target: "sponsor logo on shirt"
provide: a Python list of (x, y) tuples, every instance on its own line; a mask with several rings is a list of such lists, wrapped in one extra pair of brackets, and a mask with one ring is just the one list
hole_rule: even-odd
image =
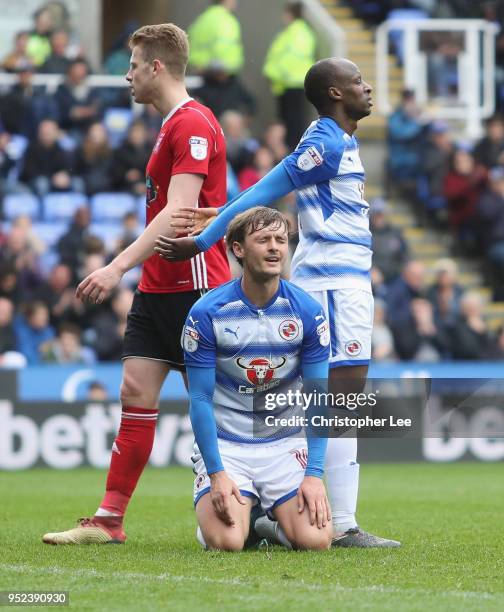
[(186, 325), (184, 329), (183, 349), (190, 353), (194, 352), (198, 349), (199, 343), (199, 339), (200, 337), (198, 332), (192, 327)]
[(193, 158), (199, 161), (206, 159), (208, 152), (208, 141), (206, 138), (194, 136), (191, 136), (189, 140), (191, 155)]
[(322, 323), (317, 326), (316, 331), (319, 338), (320, 345), (325, 347), (329, 345), (330, 340), (329, 327), (327, 321), (323, 321)]
[(267, 358), (255, 358), (247, 362), (242, 357), (238, 357), (235, 362), (240, 368), (244, 369), (247, 379), (255, 387), (251, 388), (241, 384), (239, 387), (239, 393), (244, 393), (248, 394), (266, 390), (279, 384), (280, 380), (273, 380), (275, 370), (284, 366), (287, 360), (286, 357), (281, 357), (278, 363), (275, 363), (271, 360)]
[(322, 155), (315, 146), (311, 146), (303, 153), (299, 157), (297, 161), (297, 165), (300, 170), (304, 171), (308, 171), (318, 166), (322, 165), (323, 161), (323, 157)]
[(299, 334), (299, 324), (295, 320), (291, 319), (287, 319), (280, 324), (278, 329), (280, 337), (287, 341), (291, 341), (295, 339)]

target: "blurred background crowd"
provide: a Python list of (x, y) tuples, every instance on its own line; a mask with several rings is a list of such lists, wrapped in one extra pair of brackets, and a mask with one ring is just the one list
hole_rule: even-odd
[[(46, 2), (34, 13), (32, 29), (15, 33), (11, 51), (0, 61), (3, 73), (15, 75), (12, 83), (0, 86), (0, 367), (45, 363), (91, 363), (118, 360), (127, 315), (138, 277), (136, 269), (127, 275), (120, 289), (104, 305), (85, 305), (75, 299), (75, 288), (83, 277), (102, 266), (134, 240), (143, 227), (145, 203), (145, 167), (162, 120), (152, 107), (132, 107), (127, 89), (89, 84), (90, 64), (62, 2)], [(427, 109), (418, 106), (413, 91), (403, 90), (400, 103), (388, 119), (383, 191), (371, 200), (370, 220), (373, 233), (373, 286), (376, 298), (373, 358), (378, 361), (504, 360), (504, 320), (490, 327), (484, 315), (482, 294), (460, 282), (460, 261), (469, 259), (480, 270), (494, 300), (504, 300), (504, 121), (500, 114), (504, 107), (500, 85), (504, 39), (499, 33), (496, 48), (497, 76), (496, 115), (487, 120), (483, 137), (473, 142), (461, 138), (448, 123), (432, 119)], [(261, 103), (243, 83), (244, 55), (240, 24), (234, 12), (237, 0), (217, 0), (201, 13), (188, 29), (191, 45), (190, 74), (199, 76), (201, 85), (191, 93), (214, 111), (226, 135), (228, 154), (228, 198), (253, 185), (295, 147), (311, 116), (303, 99), (303, 76), (317, 57), (317, 36), (303, 14), (303, 2), (287, 2), (279, 31), (261, 62), (277, 110), (264, 130), (254, 130), (254, 118)], [(388, 17), (480, 17), (504, 25), (504, 3), (461, 0), (373, 1), (353, 0), (348, 6), (372, 28)], [(394, 223), (389, 202), (398, 197), (409, 204), (419, 227), (430, 228), (446, 241), (447, 251), (430, 270), (416, 257), (402, 228)], [(456, 39), (437, 46), (430, 67), (433, 93), (449, 94), (453, 76), (453, 56), (458, 52)], [(100, 74), (125, 75), (129, 66), (128, 36), (139, 24), (129, 22), (104, 59)], [(295, 199), (290, 195), (277, 205), (291, 219), (293, 249), (296, 244)], [(61, 76), (52, 89), (34, 82), (36, 74)], [(399, 43), (394, 48), (399, 65), (402, 51)]]

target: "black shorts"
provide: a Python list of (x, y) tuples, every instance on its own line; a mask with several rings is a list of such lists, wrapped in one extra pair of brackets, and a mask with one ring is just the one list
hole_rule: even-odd
[(149, 358), (166, 362), (172, 368), (181, 371), (185, 371), (184, 360), (181, 344), (181, 335), (188, 313), (195, 302), (203, 295), (204, 291), (196, 291), (176, 293), (147, 293), (136, 290), (131, 309), (128, 315), (124, 341), (122, 358), (136, 357)]

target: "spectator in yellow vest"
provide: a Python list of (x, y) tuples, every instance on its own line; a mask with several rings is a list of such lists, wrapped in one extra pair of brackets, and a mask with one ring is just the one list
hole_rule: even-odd
[(304, 78), (309, 68), (316, 62), (316, 40), (314, 32), (303, 18), (303, 2), (288, 2), (284, 9), (284, 19), (285, 27), (274, 39), (268, 51), (262, 73), (271, 81), (273, 95), (277, 98), (278, 116), (286, 125), (287, 133), (287, 144), (292, 150), (296, 146), (306, 126), (304, 90)]
[(232, 75), (238, 74), (243, 65), (243, 49), (240, 24), (234, 13), (238, 0), (213, 0), (212, 5), (205, 10), (193, 23), (188, 30), (190, 45), (190, 54), (189, 65), (196, 71), (202, 73), (208, 69), (217, 67)]

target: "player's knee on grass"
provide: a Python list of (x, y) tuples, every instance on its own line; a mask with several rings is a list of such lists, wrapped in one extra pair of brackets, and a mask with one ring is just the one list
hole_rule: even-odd
[(331, 546), (332, 531), (327, 524), (325, 528), (319, 529), (315, 526), (303, 527), (295, 530), (292, 539), (289, 538), (294, 548), (301, 550), (326, 550)]
[(332, 525), (330, 521), (320, 530), (316, 524), (311, 525), (309, 521), (309, 513), (307, 507), (301, 515), (297, 509), (297, 500), (294, 498), (279, 506), (275, 511), (275, 515), (285, 535), (295, 549), (304, 550), (324, 550), (330, 548), (332, 537)]
[(204, 539), (206, 544), (209, 549), (230, 552), (238, 552), (244, 549), (245, 538), (241, 530), (237, 526), (220, 530), (214, 530), (210, 533), (204, 533)]

